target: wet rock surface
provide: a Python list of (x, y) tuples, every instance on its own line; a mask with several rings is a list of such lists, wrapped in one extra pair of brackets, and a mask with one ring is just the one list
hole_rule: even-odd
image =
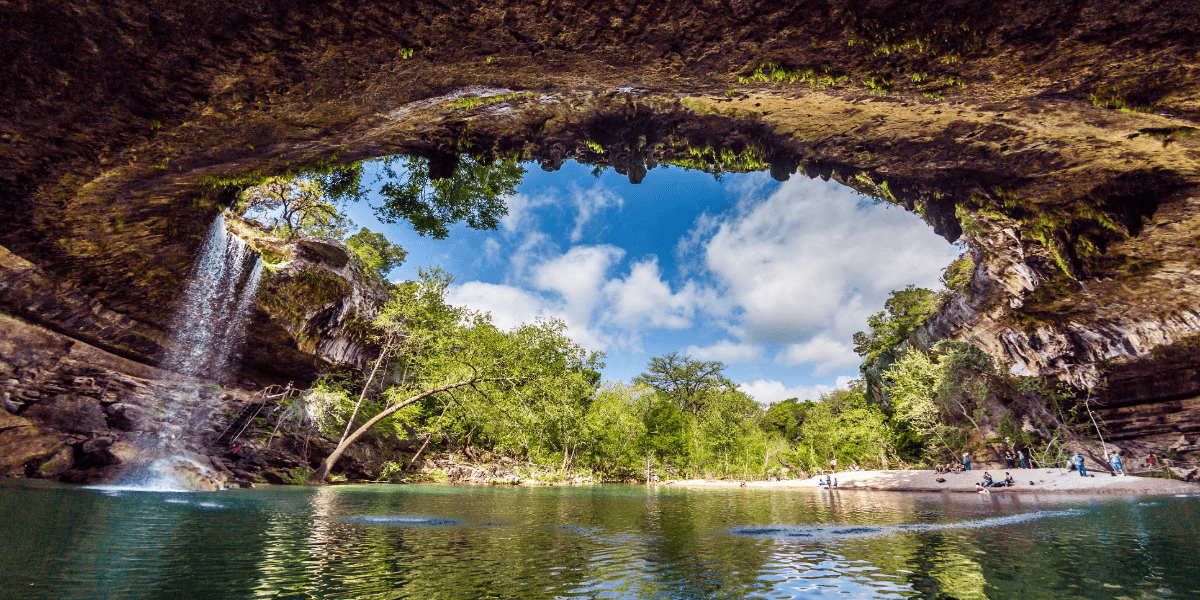
[[(172, 373), (113, 355), (26, 321), (0, 313), (0, 347), (7, 349), (0, 357), (0, 392), (10, 399), (14, 412), (0, 410), (0, 476), (55, 478), (76, 483), (113, 483), (165, 460), (154, 468), (186, 489), (210, 489), (268, 481), (259, 474), (268, 468), (286, 474), (287, 483), (300, 483), (333, 446), (331, 441), (311, 436), (296, 438), (297, 428), (278, 427), (279, 404), (265, 401), (253, 390), (183, 379)], [(374, 460), (362, 454), (371, 452), (371, 443), (351, 454), (343, 467), (361, 480), (376, 478), (384, 452), (376, 451)], [(182, 407), (173, 421), (165, 421), (167, 406)]]

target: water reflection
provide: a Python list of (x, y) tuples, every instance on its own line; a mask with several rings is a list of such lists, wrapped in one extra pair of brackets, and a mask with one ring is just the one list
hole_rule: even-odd
[(204, 494), (99, 493), (88, 489), (0, 484), (1, 595), (37, 598), (814, 598), (1197, 598), (1200, 501), (1188, 499), (1086, 501), (1074, 498), (919, 495), (798, 490), (694, 490), (629, 486), (536, 489), (405, 486), (257, 489)]

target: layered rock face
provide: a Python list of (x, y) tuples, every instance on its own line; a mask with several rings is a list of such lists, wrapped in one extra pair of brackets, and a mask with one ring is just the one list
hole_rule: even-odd
[[(307, 473), (280, 474), (322, 457), (328, 443), (321, 439), (298, 442), (286, 428), (272, 448), (259, 448), (252, 439), (281, 406), (279, 399), (261, 391), (268, 385), (276, 392), (286, 377), (303, 387), (326, 365), (360, 366), (373, 352), (361, 325), (387, 296), (386, 282), (367, 276), (345, 247), (329, 241), (305, 240), (279, 248), (292, 260), (272, 270), (251, 323), (252, 340), (242, 352), (242, 367), (222, 381), (195, 379), (155, 367), (169, 334), (160, 329), (111, 310), (78, 289), (0, 247), (0, 392), (5, 406), (0, 415), (0, 475), (56, 478), (83, 483), (120, 480), (162, 458), (173, 462), (154, 467), (200, 490), (266, 480), (301, 481)], [(379, 462), (352, 456), (347, 467), (361, 476), (380, 468)], [(326, 284), (323, 297), (308, 296), (314, 279)]]
[[(769, 170), (778, 179), (798, 174), (833, 179), (921, 213), (938, 233), (969, 245), (977, 266), (971, 286), (932, 324), (937, 336), (974, 340), (1002, 359), (1013, 373), (1052, 376), (1096, 389), (1113, 429), (1158, 440), (1189, 430), (1197, 383), (1187, 374), (1200, 360), (1186, 351), (1170, 361), (1154, 356), (1155, 348), (1178, 346), (1200, 331), (1196, 298), (1200, 261), (1200, 83), (1196, 71), (1200, 14), (1184, 3), (1093, 1), (1072, 4), (952, 3), (835, 1), (817, 4), (676, 2), (667, 11), (641, 3), (506, 2), (498, 4), (360, 1), (330, 4), (201, 0), (189, 3), (16, 2), (1, 6), (0, 102), (10, 110), (0, 117), (0, 232), (0, 311), (142, 366), (155, 364), (183, 282), (209, 223), (248, 177), (399, 152), (420, 154), (445, 171), (462, 151), (484, 160), (515, 155), (552, 169), (567, 159), (614, 167), (636, 182), (664, 162), (717, 171)], [(314, 241), (269, 274), (248, 331), (245, 367), (233, 383), (250, 386), (310, 380), (324, 364), (362, 365), (371, 354), (360, 323), (382, 291), (353, 287), (343, 250)], [(44, 367), (46, 381), (74, 381), (74, 367)], [(77, 447), (83, 434), (62, 425), (59, 448)], [(56, 394), (93, 398), (71, 386)]]

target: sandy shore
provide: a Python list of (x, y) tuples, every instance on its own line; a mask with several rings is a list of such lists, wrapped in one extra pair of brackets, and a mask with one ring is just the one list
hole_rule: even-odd
[[(1111, 476), (1108, 472), (1094, 473), (1094, 477), (1082, 477), (1072, 471), (1039, 468), (1035, 469), (1013, 469), (1008, 471), (1016, 482), (1016, 486), (990, 489), (991, 494), (1065, 492), (1095, 494), (1134, 495), (1200, 494), (1200, 483), (1190, 483), (1177, 480), (1129, 476)], [(976, 483), (982, 480), (983, 471), (977, 470), (954, 474), (938, 474), (931, 470), (844, 471), (831, 476), (838, 480), (838, 489), (935, 492), (976, 492)], [(818, 487), (818, 480), (824, 476), (800, 480), (764, 481), (745, 482), (745, 487), (772, 488)], [(692, 487), (741, 487), (741, 483), (736, 481), (676, 480), (658, 484)], [(1005, 479), (1005, 470), (989, 470), (995, 480)], [(943, 484), (935, 481), (940, 477), (946, 480)]]

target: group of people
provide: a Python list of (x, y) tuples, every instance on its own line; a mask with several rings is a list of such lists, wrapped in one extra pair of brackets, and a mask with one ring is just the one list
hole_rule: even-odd
[(982, 488), (1010, 487), (1016, 484), (1009, 471), (1005, 473), (1005, 479), (999, 482), (995, 482), (990, 474), (985, 471), (983, 475), (983, 480), (981, 483), (977, 483), (977, 487)]
[(1029, 462), (1023, 450), (1017, 450), (1015, 454), (1010, 450), (1006, 450), (1004, 457), (1004, 468), (1009, 469), (1017, 468), (1026, 469), (1030, 468), (1029, 466)]
[(823, 480), (819, 479), (817, 484), (821, 487), (833, 489), (838, 487), (838, 483), (836, 478), (832, 478), (827, 474)]
[(936, 464), (935, 469), (936, 473), (941, 474), (955, 474), (960, 473), (964, 470), (962, 464), (954, 463)]
[[(1088, 476), (1085, 460), (1081, 450), (1077, 450), (1075, 454), (1068, 460), (1068, 470), (1074, 470), (1084, 477)], [(1112, 469), (1112, 474), (1123, 476), (1125, 475), (1121, 453), (1119, 451), (1113, 453), (1108, 456), (1108, 462)]]

